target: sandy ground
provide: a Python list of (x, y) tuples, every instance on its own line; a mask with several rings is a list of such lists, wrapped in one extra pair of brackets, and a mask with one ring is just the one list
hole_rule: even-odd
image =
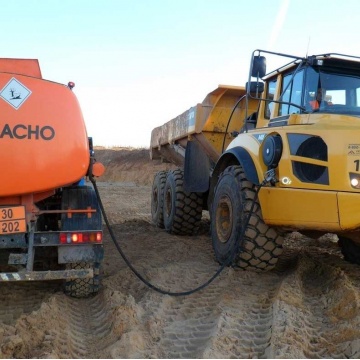
[[(285, 241), (285, 250), (275, 270), (268, 273), (256, 273), (227, 268), (206, 289), (187, 296), (174, 296), (164, 295), (149, 288), (135, 276), (120, 256), (106, 229), (103, 287), (98, 296), (80, 300), (67, 297), (62, 293), (61, 283), (16, 283), (1, 284), (0, 301), (0, 357), (5, 358), (360, 358), (360, 268), (343, 260), (335, 239), (330, 234), (315, 241), (293, 232)], [(102, 154), (102, 160), (108, 155), (108, 174), (97, 184), (118, 243), (128, 259), (144, 278), (165, 291), (180, 292), (192, 289), (207, 281), (219, 268), (214, 258), (209, 233), (208, 219), (204, 216), (201, 233), (194, 237), (170, 235), (150, 223), (150, 194), (152, 175), (162, 164), (150, 165), (132, 160), (128, 162), (125, 155), (118, 152), (120, 159), (114, 166), (114, 154)]]

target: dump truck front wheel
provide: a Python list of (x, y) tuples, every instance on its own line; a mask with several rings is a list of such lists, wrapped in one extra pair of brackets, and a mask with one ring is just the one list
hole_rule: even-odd
[(164, 190), (166, 181), (167, 173), (166, 171), (159, 171), (155, 175), (152, 187), (151, 208), (151, 212), (152, 220), (153, 224), (160, 228), (164, 228), (163, 206), (164, 198)]
[[(271, 270), (277, 262), (278, 258), (282, 252), (283, 237), (274, 229), (265, 224), (263, 220), (259, 200), (255, 199), (256, 191), (253, 186), (253, 184), (246, 179), (241, 166), (229, 166), (221, 175), (215, 190), (214, 200), (212, 205), (211, 222), (211, 232), (213, 247), (217, 261), (221, 264), (229, 261), (229, 265), (234, 263), (241, 268), (255, 270)], [(247, 225), (247, 220), (254, 201), (253, 212)], [(247, 226), (243, 238), (241, 238), (244, 226)]]
[(163, 213), (165, 230), (170, 233), (182, 235), (190, 235), (195, 234), (199, 230), (202, 214), (202, 209), (203, 199), (201, 193), (189, 192), (185, 192), (183, 188), (183, 171), (180, 169), (176, 169), (168, 172), (165, 185), (164, 192)]

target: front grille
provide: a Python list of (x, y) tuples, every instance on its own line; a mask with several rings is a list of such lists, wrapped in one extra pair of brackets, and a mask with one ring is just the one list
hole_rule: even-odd
[(310, 164), (298, 161), (293, 161), (292, 164), (293, 168), (293, 172), (296, 177), (303, 182), (320, 184), (329, 185), (328, 167), (323, 166)]
[(328, 167), (324, 165), (311, 164), (306, 159), (312, 159), (324, 161), (328, 161), (328, 155), (327, 146), (323, 139), (317, 136), (298, 134), (288, 134), (291, 155), (295, 155), (304, 159), (300, 160), (296, 160), (292, 161), (293, 174), (302, 182), (329, 185), (329, 180)]

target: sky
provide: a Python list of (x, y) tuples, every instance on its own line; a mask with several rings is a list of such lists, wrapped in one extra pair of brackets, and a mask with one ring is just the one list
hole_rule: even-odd
[(260, 0), (254, 1), (238, 0), (35, 0), (0, 0), (0, 58), (35, 58), (39, 60), (43, 78), (66, 84), (72, 80), (76, 85), (74, 91), (81, 106), (88, 134), (97, 146), (149, 147), (152, 129), (165, 123), (200, 102), (220, 84), (244, 86), (247, 80), (252, 51), (260, 49), (301, 56), (333, 52), (360, 56), (359, 30), (360, 16), (358, 0)]

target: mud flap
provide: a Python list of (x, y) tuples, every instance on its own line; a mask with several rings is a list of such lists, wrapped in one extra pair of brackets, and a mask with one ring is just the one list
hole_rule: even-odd
[(197, 141), (189, 141), (186, 146), (185, 158), (184, 171), (184, 190), (187, 192), (198, 192), (202, 193), (206, 192), (209, 188), (210, 162), (208, 157), (201, 147)]
[(102, 245), (95, 246), (93, 245), (70, 245), (68, 246), (62, 246), (58, 248), (58, 263), (61, 264), (84, 262), (90, 263), (101, 262), (103, 255), (103, 249)]

